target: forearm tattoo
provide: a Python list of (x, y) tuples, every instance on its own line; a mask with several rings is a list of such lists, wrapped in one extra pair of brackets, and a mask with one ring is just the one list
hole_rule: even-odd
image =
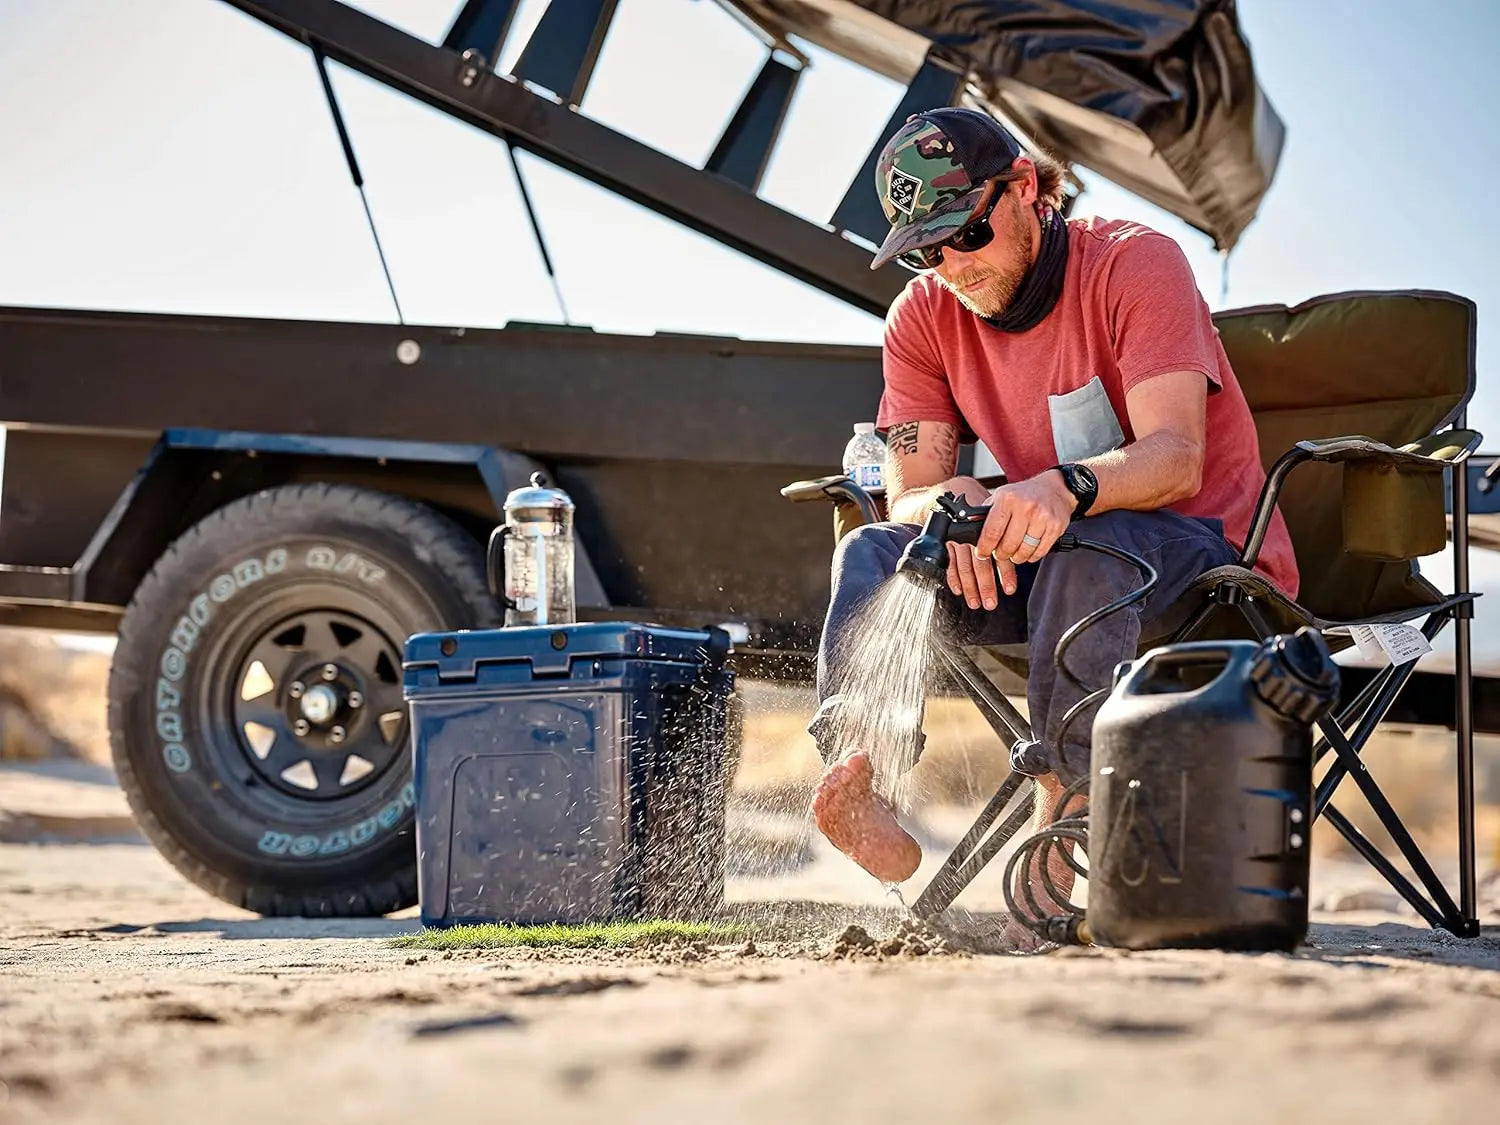
[(956, 427), (943, 423), (932, 423), (932, 455), (951, 473), (956, 470), (957, 462), (958, 445)]
[[(906, 490), (903, 460), (921, 452), (938, 461), (944, 472), (950, 475), (956, 470), (958, 446), (957, 428), (947, 423), (930, 422), (926, 423), (910, 422), (890, 427), (887, 433), (887, 446), (888, 450), (886, 476), (887, 497), (894, 499)], [(919, 442), (919, 427), (927, 426), (923, 439), (925, 443)]]

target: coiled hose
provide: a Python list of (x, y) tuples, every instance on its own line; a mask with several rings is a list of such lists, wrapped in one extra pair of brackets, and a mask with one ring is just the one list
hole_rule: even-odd
[[(1046, 941), (1055, 944), (1082, 944), (1087, 941), (1083, 911), (1058, 889), (1051, 873), (1051, 862), (1055, 854), (1077, 875), (1088, 877), (1075, 855), (1079, 848), (1088, 853), (1088, 773), (1074, 778), (1059, 796), (1051, 824), (1019, 842), (1005, 869), (1003, 887), (1009, 915)], [(1057, 669), (1074, 687), (1088, 693), (1064, 715), (1056, 736), (1060, 757), (1066, 733), (1079, 716), (1109, 693), (1110, 686), (1092, 689), (1081, 681), (1066, 664), (1065, 653), (1080, 635), (1106, 618), (1145, 599), (1157, 585), (1158, 574), (1146, 560), (1114, 546), (1076, 537), (1071, 547), (1105, 554), (1132, 565), (1142, 574), (1143, 585), (1075, 622), (1059, 639), (1053, 654)], [(1065, 912), (1057, 915), (1039, 903), (1029, 878), (1021, 878), (1022, 891), (1018, 903), (1015, 888), (1018, 872), (1029, 872), (1034, 861), (1038, 866), (1041, 884), (1048, 897)], [(1070, 802), (1079, 802), (1076, 811), (1069, 811)]]

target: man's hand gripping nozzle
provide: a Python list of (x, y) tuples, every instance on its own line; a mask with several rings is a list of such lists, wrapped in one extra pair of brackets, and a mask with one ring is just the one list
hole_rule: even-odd
[(956, 494), (949, 491), (937, 497), (921, 533), (907, 547), (897, 565), (897, 571), (922, 585), (935, 587), (940, 584), (949, 566), (948, 542), (975, 544), (991, 509), (990, 505), (972, 505)]
[[(924, 586), (939, 587), (949, 566), (947, 543), (976, 544), (994, 505), (973, 505), (955, 493), (948, 492), (938, 496), (920, 534), (907, 547), (897, 565), (897, 572)], [(1072, 534), (1064, 534), (1054, 543), (1053, 550), (1070, 550), (1077, 546)]]

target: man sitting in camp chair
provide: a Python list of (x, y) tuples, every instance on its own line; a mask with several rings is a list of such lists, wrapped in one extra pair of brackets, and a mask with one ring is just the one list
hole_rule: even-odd
[[(916, 872), (921, 850), (873, 789), (870, 759), (860, 746), (827, 745), (846, 678), (861, 672), (838, 664), (839, 641), (869, 594), (890, 575), (938, 495), (948, 490), (993, 507), (976, 547), (949, 544), (948, 603), (960, 644), (1028, 644), (1028, 704), (1036, 740), (1013, 748), (1013, 768), (1038, 779), (1035, 819), (1044, 824), (1066, 782), (1088, 770), (1090, 714), (1083, 715), (1056, 744), (1061, 719), (1083, 696), (1053, 666), (1053, 648), (1068, 626), (1139, 585), (1135, 569), (1094, 552), (1048, 553), (1067, 529), (1142, 556), (1160, 577), (1150, 598), (1086, 631), (1068, 652), (1069, 667), (1092, 688), (1107, 685), (1117, 663), (1135, 658), (1141, 641), (1170, 633), (1169, 611), (1203, 572), (1237, 560), (1264, 478), (1254, 423), (1184, 255), (1172, 240), (1132, 221), (1062, 219), (1062, 168), (1043, 156), (1027, 156), (1006, 129), (977, 111), (949, 108), (913, 116), (888, 142), (877, 164), (877, 189), (892, 228), (874, 260), (875, 268), (895, 258), (918, 272), (889, 310), (884, 339), (884, 390), (876, 424), (888, 433), (888, 522), (859, 527), (839, 542), (818, 665), (819, 712), (810, 726), (829, 765), (813, 806), (818, 827), (837, 847), (882, 881), (901, 882)], [(1256, 566), (1290, 597), (1299, 583), (1291, 541), (1278, 512)], [(973, 478), (956, 476), (959, 443), (977, 437), (994, 453), (1008, 481), (992, 492)], [(1053, 877), (1065, 888), (1072, 878), (1060, 861)]]

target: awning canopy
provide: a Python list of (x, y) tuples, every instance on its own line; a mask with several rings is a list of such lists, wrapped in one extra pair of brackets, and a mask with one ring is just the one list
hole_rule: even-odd
[(1221, 251), (1231, 249), (1254, 216), (1274, 176), (1284, 138), (1284, 126), (1257, 84), (1248, 45), (1240, 30), (1232, 0), (838, 0), (722, 0), (762, 25), (808, 41), (904, 83), (932, 56), (967, 75), (973, 100), (1014, 123), (1027, 137), (1066, 162), (1084, 167), (1165, 209), (1207, 234)]

